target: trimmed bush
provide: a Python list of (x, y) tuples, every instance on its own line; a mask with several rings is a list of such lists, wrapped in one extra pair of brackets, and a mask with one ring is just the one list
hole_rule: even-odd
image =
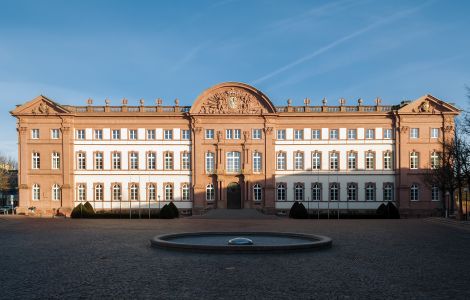
[(71, 218), (92, 218), (95, 214), (93, 210), (90, 211), (85, 205), (82, 205), (81, 203), (75, 207), (72, 211), (71, 214)]
[(168, 204), (170, 209), (171, 209), (174, 216), (174, 218), (179, 218), (179, 211), (175, 204), (172, 202), (171, 202)]
[(175, 218), (174, 212), (168, 204), (166, 204), (161, 208), (160, 213), (160, 218), (163, 219), (171, 219)]
[(397, 208), (392, 202), (388, 202), (386, 207), (387, 213), (387, 217), (391, 219), (399, 219), (400, 217), (399, 212)]
[(387, 215), (387, 207), (386, 205), (382, 203), (377, 209), (376, 212), (377, 216), (381, 218), (387, 218), (386, 213)]
[(289, 214), (289, 218), (300, 219), (306, 219), (308, 218), (308, 214), (307, 210), (303, 204), (296, 201), (291, 208)]
[(87, 201), (83, 206), (90, 212), (93, 212), (91, 213), (95, 214), (95, 211), (92, 205)]

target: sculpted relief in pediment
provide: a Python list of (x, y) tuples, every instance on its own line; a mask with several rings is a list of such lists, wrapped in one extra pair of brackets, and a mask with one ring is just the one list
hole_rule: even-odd
[(217, 91), (207, 97), (200, 108), (199, 113), (206, 114), (258, 114), (266, 111), (260, 104), (257, 98), (253, 95), (241, 89), (230, 88), (222, 91)]
[(32, 108), (31, 113), (34, 114), (43, 114), (48, 115), (50, 113), (50, 109), (48, 105), (43, 102), (40, 103), (40, 104)]

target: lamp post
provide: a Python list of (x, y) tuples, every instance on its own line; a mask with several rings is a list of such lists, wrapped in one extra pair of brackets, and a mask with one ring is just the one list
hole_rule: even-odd
[(467, 211), (468, 207), (468, 188), (464, 188), (465, 196), (465, 220), (468, 220), (468, 209)]
[(158, 207), (160, 213), (160, 199), (161, 195), (158, 195)]
[(310, 200), (309, 196), (308, 198), (307, 196), (307, 206), (308, 206), (307, 210), (308, 214), (307, 213), (308, 217), (309, 219), (310, 211), (309, 206)]

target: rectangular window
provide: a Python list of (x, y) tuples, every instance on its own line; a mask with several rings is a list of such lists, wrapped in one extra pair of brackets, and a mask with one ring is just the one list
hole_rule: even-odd
[(367, 183), (365, 189), (365, 200), (368, 201), (375, 201), (375, 184), (369, 183)]
[(232, 139), (232, 133), (233, 133), (232, 129), (226, 129), (225, 134), (226, 132), (225, 137), (227, 139)]
[(439, 128), (431, 128), (431, 138), (436, 139), (439, 137)]
[(205, 132), (205, 139), (214, 139), (214, 129), (206, 129)]
[(240, 164), (240, 152), (227, 152), (226, 164), (226, 168), (227, 172), (233, 173), (240, 172), (241, 169)]
[(32, 159), (32, 169), (40, 169), (40, 154), (36, 152), (34, 154), (33, 152)]
[(173, 130), (169, 129), (165, 129), (167, 130), (164, 130), (164, 140), (172, 140), (173, 138)]
[(184, 170), (190, 170), (190, 153), (188, 152), (184, 152), (182, 153), (181, 162), (181, 169)]
[(311, 133), (312, 137), (311, 136), (312, 140), (317, 140), (321, 139), (321, 133), (320, 129), (312, 129), (312, 135)]
[(386, 139), (392, 139), (392, 129), (384, 129), (383, 132), (383, 138)]
[(411, 152), (410, 155), (410, 169), (418, 169), (419, 163), (419, 153), (415, 152)]
[(215, 157), (214, 153), (210, 152), (207, 152), (205, 156), (205, 165), (206, 173), (210, 174), (214, 172), (215, 164)]
[(156, 153), (154, 152), (148, 152), (147, 155), (147, 169), (150, 170), (155, 170), (156, 168)]
[(114, 152), (112, 155), (112, 168), (115, 170), (120, 170), (121, 168), (121, 153), (117, 152)]
[(86, 170), (86, 157), (85, 153), (81, 152), (78, 152), (77, 155), (77, 169), (80, 170)]
[(387, 184), (384, 186), (383, 195), (383, 200), (386, 201), (393, 201), (393, 185), (391, 184)]
[(59, 139), (60, 137), (60, 130), (58, 129), (52, 129), (51, 132), (51, 138), (54, 139)]
[(366, 129), (365, 136), (366, 139), (375, 139), (375, 129)]
[(419, 128), (411, 128), (410, 131), (410, 138), (415, 139), (419, 138)]
[(329, 195), (330, 201), (338, 201), (339, 199), (339, 183), (332, 183), (330, 184)]
[(262, 137), (262, 133), (261, 129), (253, 129), (252, 134), (252, 139), (261, 139)]
[(286, 189), (285, 184), (278, 184), (277, 189), (277, 201), (285, 201), (286, 199)]
[(233, 132), (233, 139), (240, 139), (241, 137), (241, 130), (239, 129), (234, 129)]
[(392, 168), (392, 153), (389, 151), (388, 151), (384, 153), (384, 160), (383, 164), (384, 170), (391, 170)]
[(182, 140), (190, 140), (191, 138), (190, 134), (190, 130), (184, 129), (180, 132), (182, 132)]
[(303, 152), (295, 152), (294, 157), (294, 169), (297, 170), (303, 170), (304, 166), (303, 160), (304, 162), (304, 157)]
[(338, 129), (330, 129), (330, 139), (333, 140), (337, 140), (339, 138)]
[(356, 170), (357, 168), (357, 153), (355, 152), (349, 152), (348, 155), (348, 169), (352, 170)]
[(330, 154), (330, 170), (338, 170), (339, 168), (339, 154), (337, 152), (333, 152), (331, 153)]
[(173, 162), (173, 153), (171, 152), (165, 152), (164, 155), (164, 169), (167, 170), (173, 170), (174, 167)]
[(276, 169), (279, 170), (286, 170), (286, 153), (284, 152), (279, 152), (277, 155), (276, 165)]
[(103, 201), (103, 185), (101, 184), (96, 184), (95, 187), (95, 201)]
[(348, 183), (347, 186), (347, 201), (356, 201), (357, 199), (357, 183)]
[(129, 156), (130, 159), (129, 166), (131, 170), (138, 170), (139, 168), (139, 164), (138, 153), (136, 152), (131, 152)]
[(137, 130), (133, 129), (132, 129), (130, 130), (129, 131), (129, 139), (132, 140), (136, 140), (138, 139), (138, 135)]
[(256, 151), (253, 154), (253, 172), (257, 172), (257, 173), (261, 172), (262, 164), (262, 158), (261, 153), (260, 153)]
[(303, 140), (303, 133), (304, 133), (303, 129), (295, 129), (294, 132), (294, 139), (297, 140)]
[(348, 139), (355, 140), (357, 137), (357, 130), (355, 129), (348, 129)]
[(285, 140), (286, 138), (286, 130), (284, 129), (278, 129), (277, 132), (277, 140)]
[(52, 155), (52, 169), (56, 169), (54, 170), (60, 169), (60, 154), (56, 152), (53, 152)]
[(440, 164), (440, 153), (434, 152), (432, 152), (431, 155), (431, 169), (435, 169), (439, 168)]
[(321, 187), (321, 183), (316, 182), (318, 183), (312, 183), (312, 201), (321, 201), (321, 192), (322, 194)]
[(374, 170), (375, 168), (375, 153), (373, 152), (367, 152), (365, 158), (365, 166), (366, 170)]
[(119, 129), (113, 129), (112, 132), (112, 139), (115, 140), (120, 140), (121, 138), (121, 130)]
[(98, 129), (94, 130), (94, 139), (97, 140), (102, 140), (103, 138), (103, 130), (101, 129)]
[(321, 153), (317, 152), (313, 152), (312, 155), (312, 170), (320, 170), (321, 168)]
[(79, 140), (84, 140), (85, 138), (85, 130), (81, 129), (77, 129), (76, 132), (76, 139)]
[(39, 134), (39, 129), (32, 129), (31, 132), (31, 138), (34, 139), (39, 139), (40, 135)]
[(154, 129), (148, 129), (147, 132), (147, 140), (155, 140), (156, 138), (156, 130)]
[(95, 169), (98, 170), (103, 170), (103, 153), (101, 152), (96, 152), (95, 155)]
[(433, 185), (431, 190), (432, 194), (431, 200), (434, 201), (438, 201), (440, 200), (440, 196), (439, 187), (434, 185)]

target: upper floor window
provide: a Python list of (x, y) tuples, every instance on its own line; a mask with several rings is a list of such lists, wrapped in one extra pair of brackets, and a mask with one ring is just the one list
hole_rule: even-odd
[(227, 172), (240, 172), (241, 169), (240, 164), (240, 152), (237, 152), (233, 151), (231, 152), (227, 152), (226, 164), (226, 168)]
[(129, 192), (130, 194), (130, 200), (133, 201), (138, 201), (139, 199), (139, 188), (138, 184), (134, 183), (133, 182), (130, 186)]
[(51, 132), (51, 138), (54, 139), (59, 139), (60, 137), (60, 130), (58, 129), (52, 129)]
[(129, 156), (130, 159), (129, 166), (131, 170), (138, 170), (139, 168), (139, 162), (138, 153), (136, 152), (131, 152)]
[(387, 150), (384, 154), (383, 159), (384, 159), (383, 164), (383, 168), (386, 170), (391, 170), (392, 168), (392, 152), (388, 151)]
[(133, 129), (132, 129), (130, 130), (129, 131), (129, 139), (132, 140), (136, 140), (138, 139), (138, 135), (137, 130)]
[(32, 155), (32, 169), (40, 169), (40, 153), (36, 152), (35, 151)]
[(112, 132), (112, 139), (115, 140), (120, 140), (121, 138), (121, 130), (119, 129), (113, 129)]
[(32, 200), (37, 201), (41, 200), (40, 199), (40, 186), (38, 184), (34, 184), (33, 186), (32, 195)]
[(355, 129), (348, 129), (348, 139), (355, 140), (357, 137), (357, 130)]
[(439, 136), (439, 128), (431, 128), (431, 138), (437, 139)]
[(190, 153), (185, 151), (186, 152), (182, 152), (181, 157), (181, 169), (184, 170), (190, 170)]
[(94, 132), (94, 139), (97, 140), (102, 140), (103, 138), (103, 130), (101, 129), (95, 129)]
[(77, 187), (77, 200), (80, 201), (86, 201), (86, 186), (83, 184), (79, 184)]
[(262, 189), (260, 185), (259, 184), (255, 184), (253, 187), (253, 197), (254, 201), (261, 201), (262, 199)]
[(171, 152), (165, 152), (164, 157), (164, 169), (167, 170), (173, 170), (173, 153)]
[(418, 169), (419, 163), (419, 153), (414, 151), (410, 153), (410, 169)]
[(419, 186), (416, 184), (412, 184), (410, 188), (410, 200), (413, 201), (418, 201), (419, 199)]
[(348, 153), (348, 169), (353, 170), (357, 169), (357, 153), (352, 151)]
[(286, 130), (284, 129), (278, 129), (277, 132), (277, 140), (285, 140), (286, 138)]
[(182, 135), (182, 140), (190, 140), (191, 138), (190, 134), (190, 130), (184, 129), (180, 132), (182, 132), (181, 137)]
[(383, 138), (386, 139), (392, 139), (393, 135), (392, 137), (392, 129), (386, 128), (388, 129), (384, 129), (383, 132)]
[(103, 185), (101, 184), (96, 184), (95, 186), (94, 193), (95, 197), (95, 201), (103, 201)]
[(207, 152), (205, 156), (205, 165), (206, 173), (213, 173), (215, 168), (215, 154), (212, 152)]
[(262, 137), (262, 133), (261, 129), (253, 129), (252, 132), (252, 139), (261, 139)]
[(284, 152), (280, 152), (277, 154), (276, 163), (276, 169), (279, 170), (286, 170), (286, 153)]
[(330, 129), (330, 139), (333, 140), (337, 140), (339, 138), (339, 134), (338, 129)]
[(188, 201), (190, 198), (190, 192), (189, 185), (185, 183), (184, 183), (181, 188), (181, 192), (182, 196), (181, 197), (182, 201)]
[(95, 155), (95, 169), (98, 170), (102, 170), (103, 168), (103, 152), (96, 152)]
[(165, 129), (164, 132), (164, 140), (172, 140), (173, 138), (173, 130), (169, 129)]
[(76, 132), (76, 138), (79, 140), (84, 140), (85, 138), (85, 130), (83, 129), (77, 129)]
[(365, 161), (365, 166), (366, 170), (371, 170), (375, 169), (375, 153), (371, 151), (367, 151), (369, 152), (366, 152)]
[(330, 155), (330, 170), (338, 170), (339, 168), (339, 154), (336, 152), (331, 152)]
[(52, 169), (56, 169), (54, 170), (60, 169), (60, 154), (57, 152), (53, 152), (52, 155)]
[(112, 153), (112, 169), (116, 170), (120, 170), (121, 168), (121, 153), (117, 152), (113, 152), (115, 153)]
[(241, 130), (239, 129), (234, 129), (233, 132), (233, 139), (237, 139), (237, 140), (241, 138)]
[(78, 152), (77, 155), (77, 169), (80, 170), (85, 170), (86, 168), (86, 156), (84, 152)]
[(115, 201), (121, 201), (122, 197), (122, 191), (121, 184), (115, 183), (117, 184), (113, 184), (112, 189), (112, 200)]
[(55, 201), (59, 201), (61, 198), (60, 186), (58, 184), (54, 184), (52, 187), (52, 200)]
[(313, 152), (312, 155), (312, 170), (320, 170), (321, 168), (321, 153), (319, 152)]
[(261, 172), (262, 164), (262, 158), (261, 153), (260, 153), (256, 151), (253, 154), (253, 172), (257, 172), (257, 173)]
[(226, 132), (225, 138), (228, 139), (232, 139), (233, 135), (233, 133), (232, 129), (226, 129), (225, 133)]
[(166, 184), (165, 187), (165, 199), (166, 201), (170, 201), (173, 200), (173, 186), (170, 184)]
[(214, 129), (206, 129), (205, 132), (205, 139), (214, 139)]
[(156, 138), (156, 130), (154, 129), (148, 129), (147, 132), (147, 140), (155, 140)]
[(38, 139), (40, 138), (39, 129), (32, 129), (31, 132), (31, 138), (34, 139)]
[(295, 129), (294, 132), (294, 139), (297, 140), (303, 140), (304, 137), (303, 136), (304, 132), (303, 129)]
[(438, 186), (437, 185), (433, 185), (431, 189), (431, 201), (439, 201), (440, 199), (440, 191)]
[(312, 140), (319, 140), (321, 137), (321, 133), (320, 129), (312, 129), (311, 135)]
[(154, 152), (148, 152), (147, 155), (147, 169), (150, 170), (155, 170), (156, 168), (156, 153)]
[(303, 170), (304, 168), (304, 156), (303, 152), (297, 151), (294, 156), (294, 169), (297, 170)]
[(415, 139), (419, 138), (419, 128), (411, 128), (410, 131), (410, 138), (414, 138)]
[(440, 157), (439, 153), (435, 152), (432, 152), (431, 155), (431, 169), (437, 169), (440, 165)]
[(373, 129), (366, 129), (365, 136), (366, 139), (374, 139), (375, 137), (375, 130)]

